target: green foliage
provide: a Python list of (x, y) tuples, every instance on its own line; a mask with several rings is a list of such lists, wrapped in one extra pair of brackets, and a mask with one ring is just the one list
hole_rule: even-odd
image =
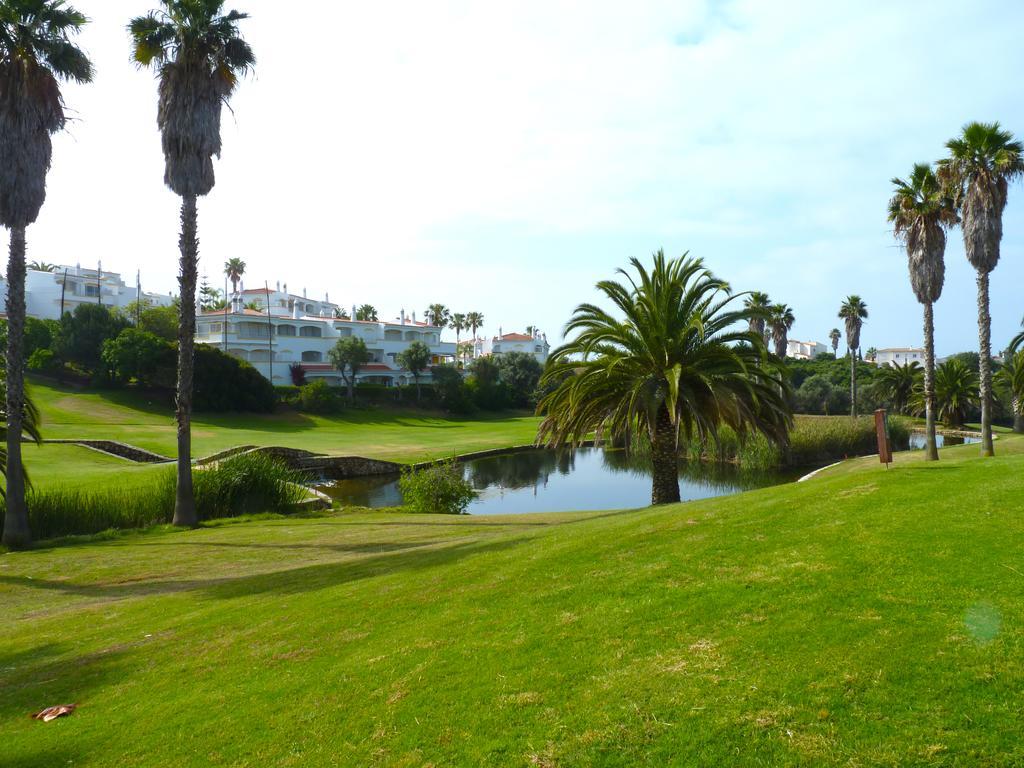
[(356, 308), (356, 313), (355, 320), (368, 322), (373, 321), (378, 321), (378, 313), (375, 307), (368, 304), (364, 304)]
[(102, 358), (113, 381), (124, 383), (134, 380), (146, 387), (174, 387), (177, 357), (175, 346), (151, 333), (135, 328), (126, 328), (114, 339), (106, 340), (103, 345)]
[(405, 504), (420, 513), (453, 514), (462, 514), (476, 495), (472, 485), (464, 478), (462, 468), (453, 460), (436, 463), (423, 468), (410, 468), (403, 472), (398, 484)]
[(324, 379), (316, 379), (300, 387), (296, 403), (298, 410), (308, 413), (319, 414), (330, 414), (338, 412), (341, 406), (337, 388), (330, 386)]
[(176, 341), (179, 327), (179, 311), (176, 305), (171, 306), (149, 307), (140, 312), (138, 329), (154, 334), (165, 341)]
[(513, 406), (523, 408), (531, 406), (536, 404), (535, 395), (543, 370), (541, 365), (533, 355), (521, 352), (511, 352), (497, 356), (497, 366), (501, 383), (506, 388), (509, 400)]
[(650, 271), (635, 258), (630, 261), (638, 277), (628, 276), (628, 284), (602, 280), (597, 287), (626, 319), (620, 320), (592, 303), (578, 306), (566, 328), (566, 333), (579, 332), (574, 340), (555, 350), (543, 378), (562, 378), (560, 386), (540, 403), (539, 409), (545, 416), (540, 436), (555, 444), (586, 439), (594, 430), (603, 430), (614, 438), (630, 434), (654, 435), (665, 418), (686, 440), (713, 441), (718, 430), (726, 425), (739, 432), (764, 432), (776, 443), (785, 444), (791, 417), (780, 392), (787, 387), (770, 362), (762, 340), (747, 330), (751, 311), (731, 305), (734, 301), (727, 284), (705, 268), (702, 260), (685, 257), (669, 260), (659, 250)]
[[(980, 405), (979, 376), (977, 371), (969, 367), (960, 359), (949, 359), (935, 368), (935, 399), (938, 419), (950, 427), (963, 427), (969, 415), (976, 413)], [(919, 392), (914, 404), (918, 413), (923, 412), (924, 405), (922, 396)]]
[(440, 403), (445, 410), (451, 413), (466, 414), (474, 411), (475, 407), (466, 386), (465, 381), (461, 373), (454, 365), (440, 365), (432, 367), (431, 372), (434, 390)]
[(28, 357), (27, 366), (28, 370), (40, 373), (52, 373), (60, 369), (61, 364), (52, 350), (48, 349), (37, 349)]
[(27, 316), (25, 320), (25, 356), (29, 357), (38, 350), (53, 350), (54, 342), (59, 335), (60, 325), (56, 320), (43, 320)]
[(466, 382), (467, 397), (479, 408), (490, 411), (497, 411), (509, 408), (508, 391), (499, 381), (500, 372), (496, 362), (490, 357), (481, 357), (474, 360), (470, 367), (470, 376)]
[[(687, 456), (693, 460), (735, 462), (746, 468), (759, 470), (790, 466), (795, 467), (808, 467), (819, 466), (846, 458), (877, 453), (877, 440), (873, 417), (865, 416), (855, 419), (845, 416), (823, 417), (797, 416), (790, 434), (789, 450), (772, 445), (762, 436), (756, 435), (742, 441), (733, 430), (721, 431), (718, 443), (690, 442), (685, 449)], [(907, 420), (896, 417), (889, 419), (890, 437), (894, 450), (904, 450), (909, 444), (910, 424)]]
[(470, 373), (473, 378), (481, 388), (490, 387), (496, 385), (499, 380), (499, 370), (497, 364), (489, 357), (481, 357), (474, 360), (470, 366)]
[[(34, 489), (27, 494), (29, 521), (34, 535), (39, 539), (92, 534), (112, 529), (130, 529), (170, 523), (173, 516), (175, 489), (174, 471), (167, 469), (154, 474), (149, 482), (132, 488), (129, 493), (118, 487), (95, 487), (84, 489), (62, 485)], [(208, 520), (262, 512), (286, 512), (306, 496), (303, 475), (289, 469), (279, 461), (258, 452), (232, 457), (209, 469), (195, 470), (193, 476), (199, 520)]]
[(104, 341), (116, 338), (128, 325), (128, 321), (118, 313), (103, 305), (89, 303), (78, 305), (73, 312), (65, 314), (61, 320), (57, 353), (63, 361), (74, 363), (89, 373), (95, 374), (104, 371), (102, 355)]
[(200, 344), (195, 347), (194, 380), (194, 406), (196, 410), (219, 412), (243, 412), (268, 413), (273, 410), (275, 403), (274, 389), (270, 382), (248, 363), (226, 354), (216, 347)]
[(347, 385), (350, 399), (354, 398), (354, 388), (357, 374), (361, 367), (372, 359), (371, 355), (364, 340), (359, 337), (351, 336), (339, 340), (336, 344), (328, 353), (330, 361), (341, 374)]
[(424, 372), (430, 364), (432, 357), (431, 351), (428, 345), (421, 341), (414, 341), (404, 350), (396, 356), (396, 361), (403, 367), (412, 373), (416, 378)]
[(909, 412), (916, 390), (923, 387), (924, 369), (915, 361), (911, 361), (899, 366), (881, 365), (874, 378), (873, 391), (880, 401), (884, 402), (891, 412), (905, 414)]
[(804, 414), (827, 415), (842, 413), (849, 408), (848, 396), (845, 389), (834, 386), (827, 376), (820, 374), (814, 374), (805, 379), (796, 391), (794, 396), (795, 412)]

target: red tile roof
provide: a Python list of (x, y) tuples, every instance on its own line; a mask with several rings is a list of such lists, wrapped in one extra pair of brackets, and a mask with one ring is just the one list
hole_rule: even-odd
[(533, 337), (526, 334), (514, 333), (510, 333), (499, 337), (494, 337), (494, 340), (499, 341), (532, 341)]

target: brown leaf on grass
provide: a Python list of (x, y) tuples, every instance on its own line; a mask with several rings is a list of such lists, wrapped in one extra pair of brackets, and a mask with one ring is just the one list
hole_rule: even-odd
[(48, 707), (31, 715), (32, 718), (45, 722), (49, 722), (57, 718), (71, 714), (77, 708), (77, 704), (66, 704)]

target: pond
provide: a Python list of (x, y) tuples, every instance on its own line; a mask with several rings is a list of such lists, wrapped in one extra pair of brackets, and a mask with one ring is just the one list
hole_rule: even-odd
[[(937, 432), (936, 437), (937, 447), (971, 444), (980, 443), (980, 437), (970, 436), (945, 435)], [(925, 446), (925, 440), (926, 436), (924, 432), (911, 432), (909, 440), (909, 450), (922, 450)]]
[[(650, 502), (651, 484), (649, 468), (644, 460), (621, 451), (598, 448), (580, 448), (573, 451), (535, 449), (471, 460), (462, 465), (464, 475), (479, 493), (466, 511), (478, 515), (565, 511), (623, 509), (647, 506)], [(680, 462), (680, 488), (683, 501), (726, 495), (792, 481), (807, 471), (754, 472), (729, 465)], [(316, 486), (323, 492), (346, 505), (373, 507), (390, 507), (402, 505), (402, 499), (395, 476), (375, 476), (336, 481)]]

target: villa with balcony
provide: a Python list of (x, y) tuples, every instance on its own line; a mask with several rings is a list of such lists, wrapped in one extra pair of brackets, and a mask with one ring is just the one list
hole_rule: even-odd
[[(441, 328), (407, 318), (404, 312), (395, 322), (359, 321), (334, 317), (336, 306), (327, 301), (316, 302), (287, 293), (286, 288), (282, 291), (270, 291), (271, 313), (243, 307), (245, 302), (253, 301), (249, 292), (235, 294), (230, 306), (224, 310), (200, 313), (197, 319), (196, 342), (219, 347), (229, 354), (248, 362), (275, 385), (291, 384), (290, 366), (297, 364), (304, 370), (307, 381), (322, 379), (333, 385), (344, 385), (341, 373), (330, 363), (329, 352), (342, 338), (355, 336), (364, 339), (372, 359), (358, 371), (357, 382), (399, 386), (413, 383), (415, 377), (397, 362), (397, 357), (414, 341), (421, 341), (431, 349), (433, 365), (453, 362), (456, 354), (456, 343), (441, 341)], [(421, 381), (430, 381), (428, 370), (421, 374)], [(262, 304), (266, 307), (266, 290)]]
[(545, 364), (549, 355), (550, 347), (545, 335), (534, 329), (531, 333), (505, 333), (499, 328), (499, 335), (489, 338), (480, 338), (469, 341), (473, 346), (473, 357), (498, 356), (513, 352), (519, 352), (534, 356), (541, 365)]

